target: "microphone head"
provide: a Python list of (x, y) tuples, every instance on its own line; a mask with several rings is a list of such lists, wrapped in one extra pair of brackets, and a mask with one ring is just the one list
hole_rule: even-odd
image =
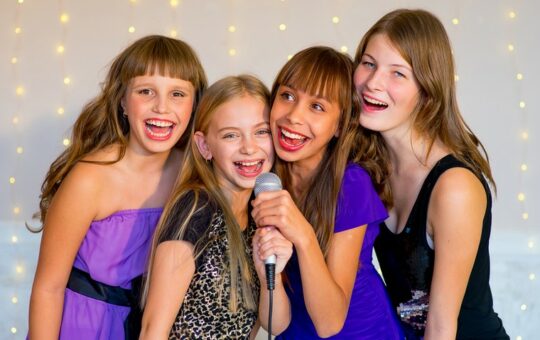
[(254, 189), (255, 197), (261, 192), (272, 191), (278, 191), (282, 189), (282, 184), (280, 178), (275, 174), (271, 172), (263, 173), (256, 178)]

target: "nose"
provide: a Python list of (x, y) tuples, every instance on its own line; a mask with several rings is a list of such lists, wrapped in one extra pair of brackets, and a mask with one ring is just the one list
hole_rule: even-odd
[(374, 69), (369, 75), (365, 83), (368, 89), (373, 91), (382, 90), (384, 89), (385, 83), (384, 75), (378, 69)]
[(240, 151), (241, 153), (249, 155), (254, 153), (256, 150), (256, 145), (254, 140), (251, 136), (247, 136), (242, 138)]
[(291, 106), (289, 111), (286, 116), (287, 120), (292, 124), (300, 124), (302, 120), (303, 111), (302, 109), (302, 105), (299, 104), (301, 103), (295, 103), (297, 104)]
[(157, 95), (155, 99), (153, 110), (157, 113), (164, 114), (169, 112), (169, 103), (168, 99), (166, 95)]

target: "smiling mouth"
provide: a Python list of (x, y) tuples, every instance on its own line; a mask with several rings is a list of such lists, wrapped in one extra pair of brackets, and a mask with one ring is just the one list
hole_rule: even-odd
[(250, 177), (257, 175), (261, 172), (262, 167), (264, 163), (264, 159), (259, 159), (261, 160), (255, 160), (239, 161), (233, 162), (235, 166), (242, 175)]
[(177, 125), (172, 122), (168, 121), (152, 119), (145, 120), (145, 128), (149, 136), (159, 139), (166, 138), (172, 134), (173, 128)]
[(388, 104), (366, 96), (362, 96), (363, 102), (363, 103), (368, 109), (375, 110), (383, 110), (387, 108), (388, 106)]
[(280, 141), (288, 146), (295, 147), (293, 148), (299, 147), (306, 143), (306, 142), (309, 138), (300, 134), (292, 132), (283, 128), (279, 128), (279, 132)]

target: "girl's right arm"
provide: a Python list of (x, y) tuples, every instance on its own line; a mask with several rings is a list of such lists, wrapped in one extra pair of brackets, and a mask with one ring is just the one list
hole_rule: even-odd
[(58, 339), (62, 317), (65, 289), (76, 254), (91, 222), (96, 216), (99, 191), (99, 182), (94, 167), (85, 164), (75, 166), (66, 177), (52, 200), (45, 219), (38, 262), (30, 300), (29, 335), (30, 340), (43, 339)]
[(157, 246), (151, 273), (150, 276), (150, 283), (147, 301), (143, 315), (140, 339), (168, 339), (169, 334), (190, 284), (195, 271), (195, 263), (193, 253), (193, 245), (186, 241), (175, 240), (162, 242)]

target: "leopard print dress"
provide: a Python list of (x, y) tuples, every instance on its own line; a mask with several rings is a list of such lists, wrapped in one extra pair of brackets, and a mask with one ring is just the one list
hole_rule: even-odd
[[(226, 231), (223, 213), (219, 209), (213, 216), (207, 230), (202, 237), (206, 238), (204, 251), (197, 259), (195, 272), (169, 336), (169, 339), (248, 339), (257, 319), (257, 311), (248, 309), (240, 303), (236, 314), (229, 310), (229, 301), (230, 291), (225, 290), (220, 297), (219, 288), (224, 279), (226, 288), (231, 286), (229, 273), (224, 269), (227, 268), (226, 257), (229, 245), (226, 235)], [(250, 219), (248, 226), (242, 233), (246, 246), (246, 256), (250, 261), (250, 269), (253, 280), (252, 286), (254, 297), (259, 298), (259, 284), (253, 262), (251, 261), (252, 255), (251, 241), (256, 229), (255, 223)]]

